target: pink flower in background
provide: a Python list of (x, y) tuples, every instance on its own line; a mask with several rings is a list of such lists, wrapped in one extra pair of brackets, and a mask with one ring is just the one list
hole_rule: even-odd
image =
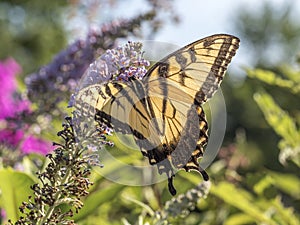
[[(16, 75), (21, 72), (21, 68), (18, 64), (14, 59), (10, 58), (2, 62), (0, 60), (0, 82), (1, 86), (0, 91), (0, 143), (8, 145), (14, 147), (19, 147), (23, 153), (37, 152), (36, 153), (46, 154), (51, 148), (51, 144), (42, 140), (31, 135), (27, 135), (22, 131), (28, 129), (28, 125), (23, 126), (21, 130), (13, 121), (7, 121), (8, 118), (14, 118), (20, 113), (25, 111), (30, 112), (30, 102), (19, 97), (17, 97), (16, 92), (17, 86)], [(5, 127), (1, 126), (3, 123)]]
[(13, 127), (7, 127), (5, 128), (0, 130), (0, 143), (4, 143), (9, 145), (10, 146), (18, 146), (22, 139), (24, 135), (23, 131), (21, 130), (16, 130), (11, 128)]
[(47, 154), (51, 149), (52, 145), (48, 142), (46, 142), (43, 140), (35, 137), (31, 135), (25, 139), (21, 146), (22, 152), (26, 154), (31, 152), (35, 152), (43, 154)]
[(17, 86), (17, 82), (16, 81), (15, 76), (21, 72), (21, 68), (17, 63), (15, 60), (10, 58), (10, 59), (5, 60), (4, 62), (0, 62), (0, 82), (1, 86), (0, 91), (0, 109), (1, 107), (0, 114), (0, 119), (4, 119), (8, 117), (13, 117), (16, 113), (21, 112), (25, 110), (29, 110), (29, 104), (31, 104), (27, 101), (21, 100), (16, 98), (14, 94), (16, 90)]

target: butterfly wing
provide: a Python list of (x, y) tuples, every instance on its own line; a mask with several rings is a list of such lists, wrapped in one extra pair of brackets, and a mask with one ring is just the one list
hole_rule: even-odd
[[(182, 48), (169, 55), (155, 64), (148, 72), (146, 76), (149, 81), (145, 81), (154, 91), (160, 81), (164, 78), (173, 83), (174, 86), (176, 83), (178, 88), (191, 96), (192, 101), (196, 101), (201, 104), (211, 97), (218, 88), (223, 78), (228, 65), (238, 49), (240, 40), (238, 38), (231, 35), (220, 34), (201, 39)], [(168, 98), (176, 98), (179, 96), (174, 92), (168, 92)]]
[[(158, 163), (159, 172), (166, 172), (169, 177), (169, 190), (175, 190), (172, 186), (172, 174), (170, 166), (165, 159), (168, 158), (172, 165), (179, 169), (182, 168), (188, 171), (195, 170), (201, 173), (206, 181), (209, 176), (199, 167), (198, 158), (203, 155), (203, 148), (207, 144), (208, 138), (207, 133), (208, 127), (204, 112), (201, 105), (209, 99), (215, 92), (218, 88), (224, 76), (227, 67), (239, 46), (239, 39), (232, 35), (215, 35), (199, 40), (180, 49), (169, 55), (155, 64), (148, 72), (145, 78), (145, 86), (149, 96), (157, 96), (150, 98), (148, 104), (152, 110), (152, 118), (159, 118), (163, 122), (164, 128), (160, 130), (163, 135), (161, 144), (147, 152), (150, 163)], [(145, 150), (141, 144), (141, 148)]]
[(96, 106), (98, 119), (113, 127), (117, 131), (124, 133), (132, 133), (144, 156), (149, 159), (150, 164), (156, 164), (160, 173), (166, 173), (169, 180), (169, 191), (174, 195), (176, 191), (172, 183), (174, 175), (173, 168), (198, 171), (203, 175), (204, 179), (208, 180), (208, 175), (199, 167), (198, 158), (203, 155), (204, 147), (207, 143), (208, 139), (207, 133), (208, 127), (204, 112), (201, 105), (209, 99), (218, 88), (227, 68), (239, 45), (239, 39), (233, 36), (220, 34), (212, 36), (199, 40), (184, 47), (169, 55), (152, 66), (142, 81), (134, 80), (126, 84), (113, 82), (105, 84), (99, 94), (99, 98)]

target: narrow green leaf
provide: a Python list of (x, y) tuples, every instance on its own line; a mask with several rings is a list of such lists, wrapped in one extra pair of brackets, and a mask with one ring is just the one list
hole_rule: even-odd
[(89, 215), (96, 211), (94, 210), (105, 203), (110, 203), (119, 193), (122, 189), (126, 187), (127, 186), (116, 184), (112, 184), (106, 188), (100, 189), (100, 190), (90, 194), (86, 199), (85, 199), (83, 208), (79, 211), (79, 213), (74, 215), (73, 219), (77, 222), (84, 219)]
[(298, 93), (299, 91), (299, 84), (296, 83), (291, 80), (285, 79), (282, 78), (275, 73), (271, 71), (267, 70), (260, 69), (256, 69), (252, 70), (248, 69), (246, 71), (249, 77), (258, 79), (259, 80), (270, 85), (274, 85), (282, 88), (286, 88), (290, 90), (294, 93)]
[(8, 218), (12, 220), (12, 221), (16, 221), (19, 217), (21, 213), (18, 211), (19, 207), (23, 201), (28, 201), (28, 196), (33, 194), (32, 189), (31, 191), (30, 186), (34, 184), (34, 180), (28, 175), (24, 173), (10, 169), (0, 169), (0, 177), (1, 183), (0, 181), (1, 199), (1, 205), (5, 210)]
[(273, 225), (278, 224), (264, 214), (265, 209), (260, 208), (255, 202), (253, 196), (249, 193), (242, 189), (238, 188), (231, 184), (226, 182), (222, 182), (217, 185), (212, 185), (210, 192), (212, 194), (223, 200), (223, 201), (240, 210), (249, 216), (253, 218), (256, 222), (265, 223), (271, 225)]
[(279, 161), (284, 165), (288, 158), (300, 167), (300, 133), (297, 129), (296, 123), (295, 123), (294, 119), (290, 117), (288, 113), (280, 108), (273, 99), (270, 95), (263, 91), (254, 94), (254, 99), (264, 114), (265, 118), (269, 124), (274, 130), (278, 135), (282, 137), (282, 140), (278, 144), (278, 146), (281, 150), (279, 157)]
[(288, 113), (283, 110), (278, 106), (270, 95), (263, 91), (259, 92), (254, 95), (254, 99), (264, 114), (265, 117), (270, 126), (274, 129), (274, 131), (284, 139), (285, 139), (288, 144), (292, 147), (295, 148), (299, 145), (300, 141), (300, 136), (296, 127), (295, 122), (288, 114)]
[(152, 218), (153, 217), (154, 217), (155, 212), (153, 211), (151, 207), (150, 207), (146, 204), (138, 200), (132, 198), (128, 196), (125, 196), (124, 198), (129, 201), (130, 201), (140, 206), (146, 210)]
[(297, 176), (290, 174), (286, 174), (275, 172), (269, 171), (268, 173), (270, 177), (272, 177), (273, 182), (274, 186), (275, 186), (283, 191), (287, 194), (296, 199), (299, 199), (300, 197), (300, 180)]
[(292, 66), (286, 64), (282, 64), (284, 65), (279, 66), (280, 72), (286, 77), (290, 80), (297, 84), (300, 84), (300, 75), (299, 71), (294, 69)]
[(259, 194), (257, 195), (262, 195), (264, 194), (264, 190), (268, 188), (269, 187), (274, 184), (274, 180), (271, 176), (267, 175), (266, 175), (261, 179), (254, 185), (254, 189), (255, 193)]
[(277, 198), (273, 200), (271, 204), (276, 209), (275, 218), (276, 219), (278, 220), (279, 224), (285, 224), (294, 225), (298, 225), (300, 217), (299, 219), (295, 214), (295, 212), (292, 208), (288, 208), (284, 207), (280, 199), (281, 198)]
[(255, 219), (252, 217), (246, 214), (242, 213), (237, 213), (233, 215), (226, 219), (226, 220), (223, 225), (232, 225), (249, 224), (253, 224), (255, 223)]

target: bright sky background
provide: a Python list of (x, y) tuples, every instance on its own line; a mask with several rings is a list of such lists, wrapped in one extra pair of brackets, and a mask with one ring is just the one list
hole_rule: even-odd
[[(208, 0), (174, 0), (173, 6), (181, 21), (179, 24), (170, 23), (165, 23), (163, 27), (154, 37), (155, 41), (168, 43), (180, 47), (199, 39), (213, 34), (224, 33), (239, 36), (233, 29), (234, 20), (239, 9), (248, 9), (254, 13), (260, 9), (264, 2), (268, 2), (275, 6), (276, 10), (284, 9), (284, 6), (290, 2), (295, 5), (293, 15), (295, 19), (300, 20), (300, 0)], [(233, 60), (233, 63), (230, 65), (229, 70), (234, 70), (236, 74), (244, 74), (244, 71), (240, 67), (251, 64), (251, 59), (248, 53), (250, 46), (241, 40), (240, 48)], [(131, 0), (129, 1), (120, 1), (114, 10), (115, 17), (124, 17), (124, 13), (130, 14), (132, 13), (136, 15), (137, 11), (141, 9), (141, 0)], [(107, 11), (106, 13), (111, 15), (112, 11)]]
[(300, 0), (208, 0), (175, 0), (174, 8), (178, 13), (181, 19), (181, 23), (175, 26), (170, 24), (170, 25), (164, 27), (163, 30), (156, 35), (156, 40), (171, 42), (181, 45), (187, 44), (187, 43), (212, 34), (221, 33), (232, 33), (230, 25), (234, 24), (230, 20), (236, 19), (234, 18), (238, 8), (244, 8), (254, 11), (260, 9), (264, 2), (269, 2), (279, 7), (288, 2), (292, 2), (296, 5), (294, 14), (299, 20), (300, 10)]
[[(193, 41), (213, 34), (222, 33), (226, 33), (236, 35), (236, 34), (232, 27), (233, 21), (236, 13), (239, 8), (243, 8), (248, 9), (254, 12), (259, 9), (260, 9), (264, 2), (269, 2), (275, 5), (277, 9), (283, 8), (284, 4), (291, 2), (295, 5), (293, 15), (294, 18), (300, 20), (300, 0), (231, 0), (175, 0), (175, 9), (178, 13), (182, 22), (174, 26), (174, 24), (169, 24), (162, 29), (155, 37), (155, 40), (167, 42), (181, 46), (183, 46)], [(241, 39), (241, 44), (233, 63), (230, 68), (236, 70), (241, 70), (237, 68), (243, 65), (248, 65), (247, 58), (247, 47)]]
[[(260, 9), (264, 2), (270, 2), (278, 10), (285, 8), (284, 5), (290, 2), (294, 4), (294, 11), (293, 16), (296, 20), (300, 20), (300, 0), (174, 0), (173, 6), (181, 21), (179, 24), (165, 23), (163, 27), (154, 37), (155, 41), (168, 43), (180, 47), (199, 39), (213, 34), (222, 33), (232, 34), (238, 36), (238, 34), (234, 31), (232, 26), (239, 8), (248, 9), (254, 13)], [(129, 18), (133, 15), (136, 15), (142, 9), (146, 10), (146, 5), (144, 1), (138, 0), (124, 0), (117, 3), (114, 8), (109, 8), (109, 10), (102, 10), (99, 16), (102, 18), (112, 19), (123, 18)], [(228, 69), (239, 70), (239, 73), (243, 73), (240, 67), (244, 65), (249, 65), (250, 60), (248, 52), (249, 52), (249, 46), (241, 39), (241, 44), (236, 56)], [(91, 25), (95, 22), (96, 27), (99, 26), (99, 21), (96, 17), (94, 21), (83, 21), (82, 17), (77, 17), (77, 20), (69, 23), (67, 16), (66, 20), (68, 24), (66, 27), (73, 29), (72, 24), (80, 32), (70, 38), (70, 42), (79, 37), (84, 38), (89, 27)], [(143, 41), (138, 39), (135, 41)]]

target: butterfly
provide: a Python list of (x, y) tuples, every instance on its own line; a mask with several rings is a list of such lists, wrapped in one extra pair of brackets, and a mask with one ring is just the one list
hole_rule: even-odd
[(235, 36), (224, 34), (217, 34), (199, 40), (185, 46), (170, 54), (153, 65), (142, 80), (133, 79), (128, 82), (111, 81), (103, 84), (97, 92), (97, 97), (95, 101), (95, 120), (105, 124), (116, 131), (125, 134), (132, 134), (143, 155), (148, 158), (150, 165), (156, 165), (160, 174), (165, 173), (168, 178), (168, 184), (169, 192), (173, 195), (177, 194), (173, 182), (175, 174), (174, 169), (183, 169), (188, 172), (192, 170), (202, 174), (204, 180), (208, 180), (209, 176), (199, 165), (198, 159), (203, 156), (204, 149), (208, 142), (208, 124), (202, 106), (215, 93), (224, 77), (228, 65), (238, 49), (240, 40)]

